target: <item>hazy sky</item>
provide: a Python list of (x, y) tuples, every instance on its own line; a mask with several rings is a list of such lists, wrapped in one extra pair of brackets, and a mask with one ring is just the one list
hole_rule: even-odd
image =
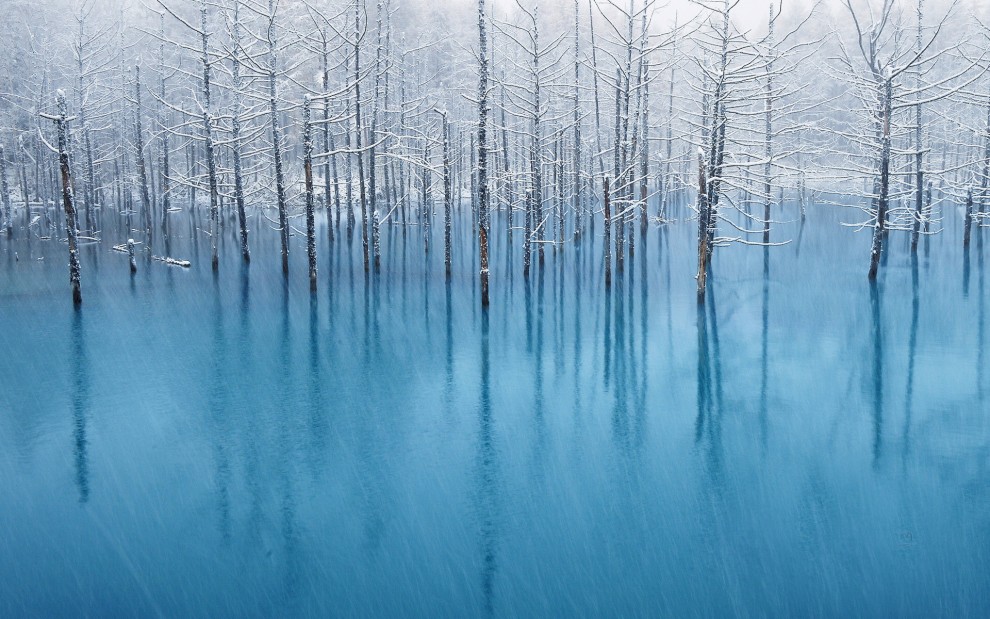
[[(733, 20), (738, 28), (765, 29), (769, 9), (768, 0), (740, 0), (733, 12)], [(452, 13), (458, 13), (469, 19), (477, 4), (477, 0), (396, 0), (408, 9), (417, 10), (419, 5), (432, 10), (438, 9), (452, 17)], [(681, 22), (700, 12), (698, 4), (689, 0), (658, 0), (655, 5), (657, 12), (656, 20), (660, 23), (673, 20), (676, 14)], [(573, 13), (574, 0), (519, 0), (526, 6), (539, 5), (541, 15), (551, 22), (568, 20)], [(844, 0), (820, 0), (816, 22), (820, 28), (836, 19), (840, 24), (848, 19), (848, 13), (844, 6)], [(792, 23), (803, 19), (815, 4), (815, 0), (783, 0), (783, 21)], [(990, 17), (990, 0), (957, 0), (956, 16), (976, 14), (982, 17)], [(924, 0), (925, 10), (928, 20), (944, 14), (953, 0)], [(488, 4), (493, 7), (497, 14), (504, 14), (516, 6), (515, 0), (488, 0)], [(868, 16), (868, 5), (878, 8), (883, 0), (853, 0), (853, 6)], [(917, 0), (898, 0), (898, 4), (906, 14), (913, 18)], [(583, 19), (587, 18), (588, 0), (579, 0)], [(626, 6), (629, 0), (615, 0), (619, 5)], [(602, 7), (607, 6), (607, 0), (596, 0)], [(642, 0), (633, 0), (638, 6)]]

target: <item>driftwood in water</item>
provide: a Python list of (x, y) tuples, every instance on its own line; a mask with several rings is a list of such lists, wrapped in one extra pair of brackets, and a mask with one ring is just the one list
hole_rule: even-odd
[(176, 259), (169, 257), (163, 257), (151, 255), (151, 259), (153, 260), (162, 262), (169, 265), (182, 267), (187, 268), (191, 267), (191, 262), (186, 260), (182, 260)]
[[(169, 265), (187, 268), (191, 267), (191, 262), (187, 260), (176, 259), (171, 257), (166, 257), (151, 255), (150, 259), (161, 262)], [(133, 264), (133, 245), (140, 243), (129, 240), (128, 243), (124, 243), (112, 246), (112, 250), (122, 253), (126, 253), (131, 257), (132, 263), (132, 268), (136, 269), (136, 265)]]

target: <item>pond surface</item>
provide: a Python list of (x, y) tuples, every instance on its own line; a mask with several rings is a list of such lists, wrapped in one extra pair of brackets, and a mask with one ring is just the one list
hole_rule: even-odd
[(709, 300), (700, 311), (695, 301), (695, 221), (650, 230), (605, 292), (598, 235), (556, 252), (547, 245), (545, 265), (523, 280), (520, 231), (507, 252), (504, 221), (495, 222), (491, 310), (481, 313), (470, 235), (455, 233), (453, 278), (445, 283), (440, 218), (424, 255), (422, 228), (385, 227), (381, 275), (364, 276), (360, 238), (327, 246), (325, 222), (320, 221), (319, 291), (309, 295), (303, 237), (293, 236), (289, 283), (282, 278), (277, 235), (263, 218), (252, 217), (252, 263), (242, 267), (232, 223), (223, 232), (219, 276), (211, 273), (209, 242), (186, 213), (175, 214), (170, 254), (193, 262), (188, 270), (138, 258), (138, 273), (129, 275), (126, 256), (109, 251), (117, 235), (82, 249), (83, 307), (72, 310), (64, 245), (37, 239), (0, 239), (0, 616), (685, 616), (986, 616), (990, 609), (990, 464), (984, 241), (978, 232), (966, 257), (958, 212), (945, 212), (945, 231), (924, 241), (914, 262), (905, 235), (892, 232), (878, 287), (867, 284), (869, 234), (840, 225), (861, 216), (848, 210), (813, 205), (804, 224), (792, 220), (773, 231), (783, 247), (735, 246), (716, 250)]

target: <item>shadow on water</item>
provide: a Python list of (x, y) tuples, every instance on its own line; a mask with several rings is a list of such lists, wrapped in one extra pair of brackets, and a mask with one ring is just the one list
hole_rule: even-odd
[[(544, 389), (545, 373), (544, 369), (545, 305), (545, 268), (541, 267), (537, 271), (536, 281), (537, 293), (536, 306), (534, 310), (536, 323), (535, 346), (533, 353), (533, 370), (534, 382), (533, 405), (533, 453), (532, 470), (534, 478), (542, 481), (544, 476), (549, 437), (547, 430), (545, 396)], [(483, 328), (488, 319), (482, 322)], [(482, 310), (482, 314), (486, 314), (487, 310)]]
[(967, 299), (969, 295), (970, 279), (970, 249), (968, 245), (963, 248), (963, 297)]
[(319, 305), (316, 294), (310, 294), (309, 304), (308, 375), (308, 394), (306, 401), (309, 413), (307, 438), (309, 442), (308, 457), (310, 472), (314, 480), (325, 466), (328, 438), (328, 427), (326, 415), (326, 400), (323, 379), (323, 361), (320, 345), (320, 332)]
[(281, 324), (277, 354), (276, 365), (280, 370), (278, 378), (278, 400), (272, 413), (276, 415), (275, 425), (277, 433), (276, 452), (276, 479), (279, 486), (279, 529), (283, 546), (282, 593), (284, 603), (290, 607), (297, 601), (301, 576), (300, 535), (297, 524), (294, 471), (295, 437), (297, 433), (295, 426), (294, 409), (287, 404), (293, 400), (292, 394), (295, 388), (293, 368), (290, 293), (289, 281), (283, 277), (278, 280), (282, 290)]
[(916, 252), (911, 252), (911, 311), (910, 330), (908, 346), (908, 356), (907, 379), (905, 401), (904, 424), (902, 435), (902, 469), (905, 464), (910, 451), (911, 429), (914, 401), (915, 373), (920, 307), (919, 276), (919, 260)]
[(500, 491), (500, 475), (497, 448), (495, 443), (491, 385), (491, 366), (489, 310), (481, 310), (481, 358), (480, 397), (476, 459), (474, 477), (475, 510), (479, 521), (479, 542), (481, 557), (481, 587), (485, 616), (495, 616), (495, 582), (498, 566), (498, 543), (501, 502)]
[(71, 318), (71, 361), (72, 391), (70, 396), (73, 414), (73, 449), (75, 469), (75, 480), (78, 491), (80, 503), (88, 503), (90, 493), (87, 428), (90, 399), (90, 385), (89, 364), (83, 311), (78, 307), (73, 310)]
[(985, 291), (985, 272), (982, 225), (976, 229), (978, 255), (977, 260), (978, 276), (978, 316), (977, 339), (977, 377), (976, 381), (977, 399), (980, 409), (984, 411), (985, 393), (984, 375), (986, 367), (985, 356), (985, 328), (986, 324), (985, 311), (986, 300)]
[(229, 413), (228, 379), (226, 371), (229, 362), (226, 333), (224, 327), (224, 306), (219, 281), (215, 274), (212, 278), (214, 298), (211, 351), (213, 355), (209, 380), (207, 385), (208, 397), (209, 421), (214, 444), (215, 476), (214, 482), (216, 486), (218, 522), (222, 540), (228, 545), (231, 537), (231, 506), (230, 489), (231, 473), (228, 444), (229, 430), (226, 417)]
[(717, 336), (717, 321), (714, 302), (714, 288), (709, 281), (706, 302), (697, 304), (696, 318), (697, 330), (697, 413), (695, 427), (695, 443), (704, 453), (706, 475), (711, 483), (711, 487), (717, 491), (722, 485), (722, 442), (721, 397), (719, 393), (718, 378), (720, 374), (720, 349)]
[(648, 266), (649, 258), (647, 237), (643, 228), (640, 258), (641, 269), (640, 284), (640, 328), (638, 336), (639, 340), (639, 383), (636, 400), (635, 442), (637, 449), (643, 446), (646, 439), (646, 419), (648, 372), (649, 310), (650, 306), (649, 299), (650, 282)]
[[(575, 263), (573, 309), (574, 333), (573, 348), (573, 364), (574, 402), (573, 413), (576, 419), (580, 420), (582, 416), (582, 394), (581, 383), (582, 357), (582, 316), (583, 312), (581, 306), (583, 274), (583, 260), (576, 260)], [(588, 251), (580, 247), (582, 254)]]
[(766, 456), (768, 444), (768, 388), (769, 368), (768, 345), (769, 317), (769, 282), (770, 272), (769, 255), (770, 247), (763, 247), (763, 256), (762, 298), (761, 317), (761, 345), (759, 418), (760, 440), (763, 455)]
[(872, 354), (872, 426), (873, 434), (872, 451), (874, 468), (879, 466), (882, 449), (882, 442), (884, 395), (884, 361), (883, 338), (883, 325), (881, 321), (882, 307), (882, 294), (879, 283), (871, 280), (870, 285), (871, 329), (873, 349)]
[(444, 356), (445, 376), (443, 390), (443, 396), (445, 416), (449, 419), (453, 410), (454, 372), (453, 337), (453, 313), (452, 294), (450, 278), (448, 276), (445, 281), (445, 337)]
[(620, 272), (614, 281), (612, 288), (604, 293), (615, 297), (613, 322), (614, 321), (613, 341), (610, 346), (612, 353), (610, 362), (612, 366), (611, 373), (613, 378), (612, 382), (613, 398), (611, 420), (611, 426), (613, 439), (619, 447), (623, 453), (628, 453), (630, 437), (628, 420), (627, 359), (626, 313), (625, 308), (626, 295), (623, 288), (628, 284), (625, 280), (625, 272)]

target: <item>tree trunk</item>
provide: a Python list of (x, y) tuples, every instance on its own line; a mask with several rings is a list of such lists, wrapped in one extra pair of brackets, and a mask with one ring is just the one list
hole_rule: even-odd
[(698, 244), (697, 298), (699, 303), (703, 303), (705, 296), (709, 251), (707, 246), (709, 241), (710, 213), (709, 199), (707, 194), (708, 188), (708, 181), (706, 174), (703, 150), (699, 148), (698, 159), (699, 188), (698, 199), (698, 213), (699, 221)]
[[(334, 224), (331, 218), (331, 183), (332, 183), (335, 196), (334, 204), (337, 217), (337, 221), (339, 225), (340, 201), (339, 188), (337, 182), (336, 155), (332, 154), (325, 161), (323, 166), (324, 180), (324, 202), (326, 211), (328, 242), (332, 243), (334, 239)], [(329, 82), (329, 54), (327, 46), (327, 34), (325, 28), (321, 31), (322, 47), (322, 86), (324, 98), (323, 103), (323, 121), (322, 125), (323, 145), (324, 152), (332, 152), (333, 150), (329, 119), (330, 115)]]
[(891, 76), (886, 76), (882, 85), (882, 128), (879, 188), (877, 203), (877, 217), (874, 230), (871, 252), (871, 261), (868, 279), (874, 281), (877, 275), (886, 228), (886, 221), (889, 198), (889, 187), (891, 143), (892, 80)]
[(354, 86), (356, 141), (358, 160), (358, 177), (361, 212), (362, 238), (364, 271), (368, 272), (370, 268), (369, 255), (368, 218), (368, 205), (365, 182), (363, 149), (362, 144), (363, 140), (362, 133), (360, 93), (360, 43), (361, 39), (360, 24), (360, 14), (361, 8), (359, 2), (355, 0), (354, 62)]
[(610, 237), (611, 233), (610, 190), (609, 178), (605, 176), (603, 183), (604, 219), (603, 236), (604, 266), (606, 288), (611, 287), (611, 241)]
[(448, 279), (451, 275), (451, 227), (452, 205), (451, 167), (449, 137), (449, 127), (446, 113), (444, 113), (442, 125), (443, 137), (443, 162), (444, 206), (445, 226), (444, 230), (445, 250), (445, 274)]
[(312, 154), (313, 154), (311, 113), (311, 99), (307, 96), (304, 100), (303, 114), (304, 130), (303, 140), (306, 206), (307, 253), (309, 270), (310, 290), (315, 292), (317, 288), (317, 267), (315, 229), (315, 196), (314, 192)]
[(60, 89), (57, 94), (58, 115), (52, 119), (56, 122), (59, 163), (61, 175), (63, 208), (66, 215), (69, 256), (70, 283), (72, 287), (73, 303), (78, 306), (82, 302), (80, 278), (80, 265), (78, 255), (78, 234), (70, 168), (68, 148), (68, 124), (67, 107), (64, 93)]
[(232, 54), (232, 71), (234, 87), (234, 111), (231, 124), (232, 132), (232, 151), (234, 182), (234, 196), (238, 218), (242, 259), (246, 263), (250, 263), (249, 238), (246, 213), (243, 181), (241, 151), (241, 117), (243, 110), (241, 101), (240, 44), (240, 37), (239, 2), (235, 2), (234, 9), (234, 22), (233, 26), (234, 50)]
[(268, 45), (269, 65), (268, 70), (270, 119), (272, 134), (272, 142), (275, 176), (276, 194), (280, 231), (282, 266), (283, 275), (288, 273), (289, 238), (290, 234), (287, 210), (284, 174), (283, 170), (281, 134), (277, 102), (277, 64), (276, 25), (274, 0), (268, 0)]
[(0, 143), (0, 206), (3, 210), (2, 215), (3, 226), (9, 237), (12, 232), (10, 197), (5, 154), (3, 145)]
[(964, 226), (964, 235), (963, 242), (964, 248), (968, 248), (970, 244), (972, 223), (973, 219), (973, 193), (971, 188), (967, 190), (967, 191)]
[(152, 219), (150, 198), (148, 186), (148, 178), (144, 153), (141, 95), (140, 66), (135, 66), (135, 151), (140, 193), (146, 232), (150, 241), (152, 230)]

